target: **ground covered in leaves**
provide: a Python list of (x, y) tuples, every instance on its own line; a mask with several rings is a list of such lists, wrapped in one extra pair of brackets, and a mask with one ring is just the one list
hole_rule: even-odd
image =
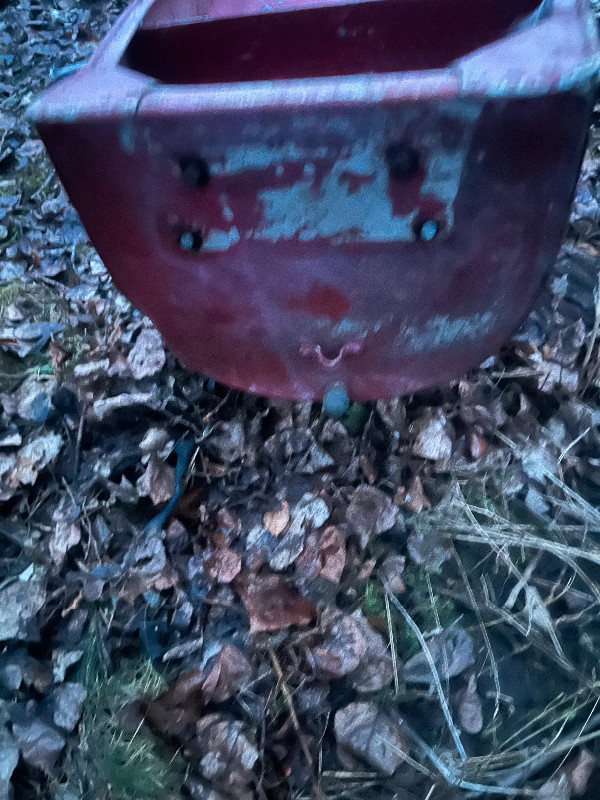
[(0, 1), (0, 798), (75, 800), (285, 800), (289, 798), (435, 800), (493, 795), (559, 800), (598, 797), (600, 720), (600, 535), (599, 204), (600, 130), (593, 127), (567, 240), (535, 310), (516, 339), (504, 352), (450, 387), (403, 400), (352, 406), (341, 422), (325, 417), (317, 405), (276, 403), (235, 392), (185, 371), (163, 347), (158, 333), (114, 289), (23, 114), (32, 97), (70, 64), (86, 60), (125, 3), (114, 0)]

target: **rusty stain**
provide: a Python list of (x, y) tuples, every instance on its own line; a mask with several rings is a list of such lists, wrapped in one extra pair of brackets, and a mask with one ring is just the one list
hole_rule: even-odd
[(306, 295), (292, 296), (287, 303), (287, 307), (292, 311), (308, 313), (316, 317), (326, 317), (334, 322), (340, 322), (351, 308), (350, 301), (334, 287), (330, 285), (325, 285), (315, 282)]

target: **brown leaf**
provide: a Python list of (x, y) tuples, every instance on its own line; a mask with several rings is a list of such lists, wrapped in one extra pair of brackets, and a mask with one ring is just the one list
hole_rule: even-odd
[(354, 702), (336, 712), (334, 723), (334, 729), (337, 742), (378, 770), (391, 777), (404, 760), (404, 755), (409, 753), (408, 745), (402, 732), (400, 725), (378, 709), (374, 703), (364, 702)]
[(13, 724), (12, 732), (19, 746), (23, 760), (29, 764), (50, 774), (58, 758), (66, 743), (65, 737), (55, 728), (38, 719), (33, 719), (26, 722)]
[(70, 356), (71, 353), (54, 340), (50, 340), (48, 347), (49, 362), (54, 372), (61, 367)]
[(468, 734), (479, 734), (483, 726), (482, 702), (477, 692), (477, 685), (475, 675), (471, 673), (467, 686), (459, 692), (457, 698), (458, 718), (461, 729)]
[(572, 796), (572, 786), (567, 776), (563, 773), (558, 776), (550, 778), (538, 789), (537, 800), (569, 800)]
[(231, 697), (237, 691), (249, 682), (253, 671), (250, 663), (242, 651), (232, 645), (226, 645), (218, 655), (211, 671), (204, 682), (202, 687), (205, 701), (223, 702)]
[(393, 677), (392, 659), (386, 643), (382, 637), (371, 628), (363, 614), (358, 610), (351, 615), (346, 615), (340, 612), (334, 612), (329, 620), (325, 619), (327, 630), (326, 636), (322, 644), (311, 651), (311, 660), (316, 670), (328, 677), (336, 677), (349, 676), (355, 689), (360, 692), (370, 692), (379, 691), (390, 683)]
[(189, 727), (195, 724), (202, 714), (204, 703), (203, 687), (204, 681), (204, 674), (199, 670), (193, 670), (179, 676), (174, 685), (157, 697), (145, 703), (144, 718), (150, 728), (157, 734), (170, 738), (181, 738)]
[(191, 748), (198, 761), (199, 770), (204, 778), (214, 783), (218, 789), (223, 790), (241, 799), (254, 797), (247, 787), (256, 776), (253, 769), (260, 756), (252, 734), (241, 722), (222, 714), (209, 714), (196, 723), (196, 735)]
[(241, 522), (239, 516), (229, 509), (225, 508), (220, 508), (216, 516), (216, 528), (211, 534), (211, 540), (215, 545), (220, 546), (231, 545), (237, 538), (241, 531)]
[(172, 498), (175, 487), (175, 472), (174, 468), (168, 465), (155, 454), (153, 453), (150, 457), (144, 474), (137, 483), (137, 488), (140, 496), (149, 496), (154, 505), (160, 505), (167, 502)]
[(390, 498), (376, 487), (361, 485), (354, 492), (346, 513), (346, 519), (353, 529), (359, 536), (363, 547), (367, 545), (369, 538), (373, 535), (380, 534), (392, 528), (396, 521), (397, 511)]
[(157, 330), (153, 329), (143, 329), (139, 335), (134, 345), (127, 358), (133, 377), (137, 380), (154, 375), (161, 370), (165, 363), (166, 359), (165, 353), (161, 337)]
[(263, 519), (263, 523), (265, 527), (273, 536), (278, 537), (285, 529), (289, 522), (290, 516), (288, 503), (283, 501), (280, 508), (275, 510), (265, 512)]
[(346, 552), (345, 537), (337, 526), (329, 526), (325, 530), (320, 538), (318, 557), (320, 564), (320, 572), (321, 576), (335, 583), (339, 582), (341, 578), (345, 564), (346, 556)]
[(231, 464), (243, 457), (245, 445), (245, 437), (243, 425), (238, 422), (224, 422), (215, 426), (214, 432), (207, 440), (207, 446), (220, 460), (226, 464)]
[(534, 361), (537, 377), (538, 389), (543, 392), (548, 393), (552, 393), (558, 385), (571, 393), (576, 393), (579, 387), (580, 376), (578, 370), (569, 367), (551, 360), (545, 360), (538, 357)]
[(588, 782), (598, 763), (597, 758), (588, 750), (584, 748), (580, 752), (576, 758), (564, 768), (570, 780), (573, 789), (573, 793), (577, 796), (585, 794), (588, 788)]
[[(454, 677), (461, 674), (469, 666), (473, 663), (473, 644), (470, 636), (455, 624), (444, 631), (431, 637), (427, 641), (427, 645), (439, 676), (444, 679)], [(404, 679), (406, 683), (422, 684), (430, 684), (433, 680), (429, 660), (422, 650), (407, 660), (404, 666)]]
[(449, 425), (446, 420), (441, 411), (435, 415), (425, 420), (421, 420), (414, 424), (416, 429), (420, 429), (416, 437), (412, 450), (414, 454), (428, 460), (435, 461), (447, 461), (450, 457), (452, 453), (452, 439), (448, 433)]
[(422, 533), (415, 531), (409, 535), (407, 543), (408, 552), (411, 558), (415, 563), (425, 567), (434, 572), (439, 570), (443, 564), (452, 557), (452, 550), (442, 532), (434, 530), (429, 530)]
[(404, 570), (406, 560), (402, 555), (392, 553), (387, 555), (384, 560), (379, 569), (379, 574), (384, 584), (389, 588), (391, 592), (399, 594), (405, 591), (405, 585), (401, 577)]
[(225, 547), (214, 549), (205, 564), (205, 571), (208, 577), (217, 582), (225, 584), (231, 582), (239, 573), (241, 569), (241, 557), (235, 550)]
[(311, 653), (311, 658), (317, 671), (323, 673), (329, 677), (341, 677), (357, 669), (366, 653), (367, 643), (358, 622), (350, 616), (339, 614), (330, 626), (325, 639), (322, 645), (313, 649)]
[(406, 490), (398, 498), (403, 506), (415, 513), (419, 513), (424, 510), (430, 508), (431, 504), (424, 492), (420, 477), (417, 475), (412, 478)]
[(366, 652), (360, 667), (351, 677), (353, 687), (360, 693), (378, 692), (390, 684), (393, 678), (393, 664), (388, 645), (381, 635), (373, 630), (360, 610), (353, 612), (352, 617), (358, 624), (367, 646)]
[(14, 467), (9, 479), (10, 486), (15, 487), (21, 484), (32, 485), (36, 482), (39, 472), (47, 466), (57, 457), (62, 445), (62, 437), (57, 434), (47, 434), (29, 440), (18, 453)]
[(249, 584), (240, 588), (239, 592), (250, 619), (250, 633), (255, 633), (263, 631), (276, 631), (291, 625), (306, 626), (313, 620), (316, 610), (312, 604), (298, 593), (294, 588), (289, 586), (276, 576), (269, 576), (261, 578), (256, 578)]
[(0, 591), (0, 641), (7, 641), (13, 639), (26, 639), (29, 625), (33, 620), (35, 616), (42, 608), (46, 600), (45, 580), (41, 569), (28, 581), (18, 581), (5, 585)]
[(50, 556), (56, 567), (61, 567), (68, 550), (78, 544), (81, 538), (81, 532), (78, 524), (74, 523), (69, 523), (61, 518), (56, 523), (50, 539), (49, 547)]
[(476, 460), (482, 457), (485, 453), (487, 449), (487, 444), (484, 438), (474, 431), (470, 431), (467, 437), (467, 443), (471, 457)]

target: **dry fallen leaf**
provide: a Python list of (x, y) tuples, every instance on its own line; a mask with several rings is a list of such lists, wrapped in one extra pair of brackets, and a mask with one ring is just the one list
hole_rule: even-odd
[(205, 563), (205, 571), (208, 577), (217, 582), (223, 584), (230, 583), (239, 573), (241, 569), (242, 563), (240, 555), (234, 550), (226, 547), (215, 548)]
[(169, 501), (173, 495), (175, 488), (175, 470), (153, 453), (150, 457), (145, 471), (143, 475), (137, 482), (136, 487), (140, 496), (148, 496), (154, 505), (160, 505)]
[(366, 547), (370, 537), (384, 532), (392, 528), (396, 521), (398, 511), (389, 497), (376, 487), (361, 485), (354, 492), (346, 513), (346, 519), (354, 531), (360, 538), (362, 547)]
[(320, 573), (322, 577), (336, 583), (340, 581), (344, 569), (346, 558), (346, 547), (345, 538), (343, 534), (337, 526), (330, 526), (325, 529), (320, 538), (318, 549), (318, 559), (320, 563)]
[(458, 720), (461, 728), (465, 733), (472, 734), (479, 734), (483, 726), (482, 702), (477, 692), (477, 685), (475, 675), (471, 673), (467, 686), (460, 691), (457, 696)]
[(0, 589), (0, 641), (6, 641), (12, 639), (26, 639), (28, 625), (43, 606), (46, 600), (45, 580), (41, 571), (30, 579), (25, 581), (16, 580)]
[(23, 446), (17, 455), (13, 471), (9, 478), (9, 484), (14, 487), (20, 485), (33, 485), (42, 469), (49, 465), (58, 455), (62, 444), (62, 437), (57, 434), (48, 434), (32, 439)]
[(202, 691), (206, 702), (213, 701), (218, 703), (227, 700), (248, 683), (252, 675), (252, 666), (243, 652), (233, 645), (226, 645), (217, 656), (214, 666), (202, 685)]
[(134, 345), (127, 358), (133, 377), (137, 380), (154, 375), (161, 370), (165, 363), (166, 359), (165, 353), (161, 337), (157, 330), (153, 329), (144, 329), (140, 333)]
[[(451, 678), (459, 675), (469, 666), (473, 664), (473, 644), (470, 636), (457, 625), (453, 625), (441, 633), (431, 636), (426, 642), (438, 674), (440, 678)], [(413, 684), (430, 684), (433, 680), (429, 659), (422, 650), (410, 658), (405, 663), (403, 676), (406, 683)]]
[(591, 776), (598, 764), (598, 759), (588, 750), (583, 748), (575, 759), (564, 768), (566, 773), (569, 777), (575, 796), (580, 796), (586, 793)]
[(275, 576), (253, 578), (250, 584), (240, 587), (239, 592), (250, 619), (250, 633), (255, 633), (263, 631), (276, 631), (292, 625), (301, 626), (308, 626), (314, 617), (316, 610), (312, 604), (298, 593), (296, 589), (288, 585), (282, 580)]
[(385, 714), (373, 703), (365, 702), (355, 702), (337, 711), (335, 715), (334, 728), (337, 743), (342, 746), (388, 776), (392, 775), (404, 761), (404, 756), (409, 753), (408, 745), (402, 732), (400, 725)]
[(349, 676), (353, 686), (357, 691), (365, 693), (379, 691), (391, 683), (393, 676), (392, 659), (387, 645), (382, 636), (373, 630), (360, 610), (356, 610), (351, 616), (335, 611), (329, 618), (325, 617), (326, 633), (323, 643), (311, 651), (310, 660), (315, 669), (324, 676), (335, 677)]
[(395, 500), (414, 513), (419, 513), (424, 510), (430, 508), (431, 504), (425, 494), (420, 477), (417, 475), (412, 478), (406, 490), (399, 489)]
[(402, 556), (398, 554), (390, 553), (385, 558), (378, 571), (383, 584), (393, 593), (399, 594), (405, 592), (405, 585), (402, 576), (405, 566), (406, 559)]
[(428, 460), (435, 461), (448, 461), (452, 454), (452, 439), (448, 432), (449, 428), (449, 424), (441, 411), (427, 420), (418, 421), (415, 425), (419, 430), (412, 448), (414, 454)]
[(321, 645), (313, 649), (310, 655), (312, 663), (318, 672), (326, 676), (339, 678), (352, 672), (358, 668), (366, 653), (367, 643), (361, 631), (361, 627), (358, 621), (349, 616), (340, 613), (335, 615), (330, 625), (325, 639)]
[(56, 522), (50, 538), (49, 547), (50, 556), (56, 567), (62, 566), (67, 551), (79, 543), (81, 539), (81, 532), (78, 523), (70, 523), (61, 519)]
[(485, 453), (487, 449), (487, 444), (485, 439), (480, 435), (474, 431), (470, 431), (467, 437), (467, 441), (469, 452), (472, 458), (476, 460), (482, 457)]
[(205, 779), (214, 783), (217, 788), (227, 792), (237, 799), (242, 800), (255, 796), (248, 787), (255, 777), (253, 768), (260, 756), (251, 730), (241, 722), (223, 714), (211, 714), (204, 717), (196, 723), (196, 734), (191, 747), (192, 753), (197, 758), (199, 771)]
[(283, 501), (280, 508), (275, 510), (265, 512), (263, 519), (263, 523), (265, 527), (273, 536), (278, 537), (285, 529), (290, 519), (289, 506), (287, 502)]
[(366, 652), (359, 669), (350, 676), (353, 687), (360, 693), (379, 692), (391, 683), (394, 675), (392, 657), (387, 643), (380, 634), (374, 631), (361, 611), (357, 610), (352, 613), (352, 618), (356, 620), (367, 645)]
[(141, 703), (143, 706), (144, 718), (149, 727), (157, 734), (170, 738), (182, 737), (190, 726), (194, 725), (201, 715), (204, 707), (204, 699), (203, 688), (205, 677), (201, 670), (191, 670), (180, 675), (172, 686), (159, 696)]
[(13, 724), (12, 732), (19, 746), (22, 758), (29, 764), (46, 772), (51, 773), (58, 758), (66, 743), (65, 737), (55, 728), (39, 719), (34, 718), (25, 722)]

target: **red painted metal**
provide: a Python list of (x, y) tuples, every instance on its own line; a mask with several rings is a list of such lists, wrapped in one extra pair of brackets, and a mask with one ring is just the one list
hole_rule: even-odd
[(561, 240), (581, 160), (600, 56), (595, 29), (585, 0), (277, 0), (270, 5), (261, 0), (134, 0), (84, 69), (48, 90), (31, 110), (39, 132), (93, 241), (119, 288), (153, 321), (185, 364), (230, 385), (275, 397), (319, 399), (330, 385), (342, 383), (352, 399), (394, 396), (450, 380), (496, 351), (526, 313)]

